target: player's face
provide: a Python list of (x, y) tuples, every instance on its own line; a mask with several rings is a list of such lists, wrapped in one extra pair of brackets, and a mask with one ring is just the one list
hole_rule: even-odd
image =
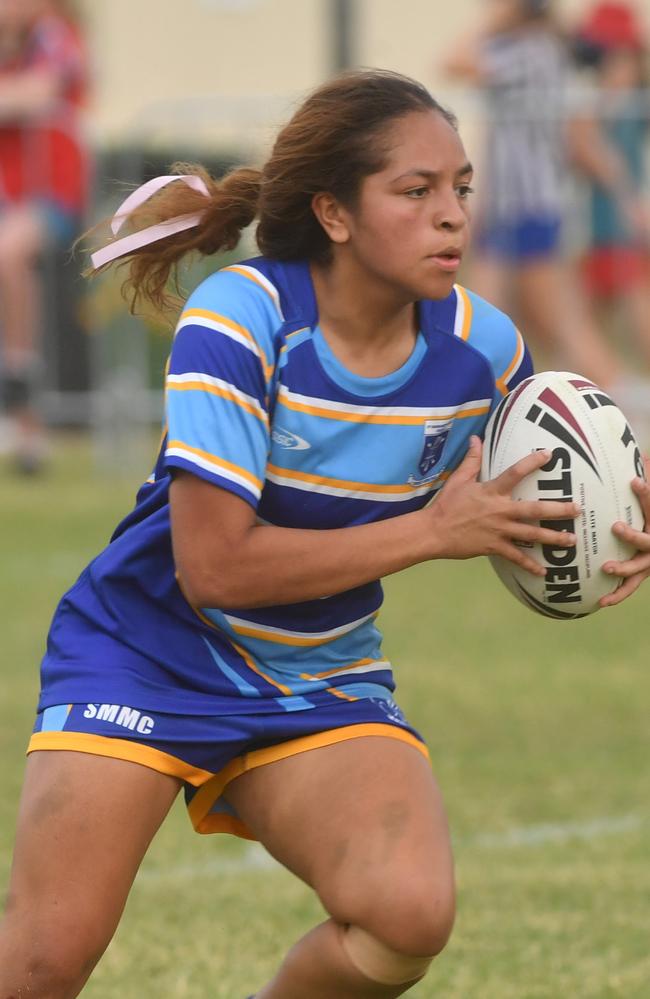
[(469, 199), (472, 170), (462, 143), (456, 131), (438, 112), (410, 112), (392, 125), (388, 134), (389, 149), (384, 169), (363, 179), (357, 206), (348, 220), (349, 246), (358, 264), (386, 283), (393, 286), (400, 296), (412, 301), (422, 298), (444, 298), (451, 292), (469, 237)]

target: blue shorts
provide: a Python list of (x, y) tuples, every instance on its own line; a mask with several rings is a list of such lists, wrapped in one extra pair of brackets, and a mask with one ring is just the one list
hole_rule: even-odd
[(365, 697), (354, 700), (343, 700), (304, 711), (288, 712), (279, 706), (267, 713), (232, 715), (180, 715), (134, 708), (127, 705), (87, 703), (67, 704), (49, 707), (38, 714), (27, 752), (46, 750), (76, 751), (134, 762), (183, 780), (187, 807), (194, 829), (200, 833), (227, 832), (249, 839), (256, 838), (221, 796), (229, 782), (249, 770), (306, 751), (365, 736), (380, 736), (398, 739), (411, 745), (428, 757), (428, 753), (420, 735), (407, 722), (400, 709), (391, 697)]
[(487, 255), (494, 256), (510, 262), (529, 262), (535, 259), (543, 259), (555, 256), (560, 247), (561, 237), (561, 221), (559, 217), (552, 215), (546, 216), (523, 216), (510, 221), (484, 220), (477, 232), (474, 241), (477, 248)]

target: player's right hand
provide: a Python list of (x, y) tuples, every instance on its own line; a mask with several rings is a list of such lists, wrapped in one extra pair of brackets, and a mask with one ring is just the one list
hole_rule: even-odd
[(482, 444), (478, 437), (472, 436), (465, 459), (454, 472), (427, 511), (431, 518), (436, 554), (432, 557), (462, 559), (482, 555), (499, 555), (536, 575), (544, 575), (545, 569), (527, 554), (527, 547), (536, 543), (570, 548), (577, 541), (572, 533), (540, 526), (540, 521), (572, 519), (580, 513), (581, 506), (575, 502), (515, 500), (511, 493), (523, 479), (548, 462), (551, 456), (550, 451), (538, 451), (526, 456), (492, 480), (484, 482), (478, 481), (481, 464)]

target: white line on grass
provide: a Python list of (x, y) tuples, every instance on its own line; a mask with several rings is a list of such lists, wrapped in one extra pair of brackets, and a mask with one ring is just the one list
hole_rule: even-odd
[[(620, 816), (607, 816), (585, 821), (570, 821), (563, 823), (548, 823), (510, 828), (498, 833), (485, 833), (462, 839), (456, 844), (464, 849), (505, 850), (516, 848), (529, 848), (542, 845), (562, 843), (575, 839), (591, 841), (610, 836), (615, 836), (641, 828), (647, 824), (647, 818), (632, 814)], [(239, 857), (212, 857), (203, 864), (190, 864), (159, 868), (149, 867), (145, 864), (138, 874), (138, 883), (144, 885), (184, 881), (194, 879), (238, 875), (254, 871), (277, 871), (283, 869), (264, 849), (260, 844), (249, 844)]]
[(499, 833), (485, 833), (462, 841), (462, 845), (474, 848), (493, 849), (509, 849), (515, 847), (528, 847), (553, 843), (562, 843), (572, 839), (593, 840), (608, 836), (613, 836), (639, 828), (645, 824), (642, 817), (630, 814), (618, 817), (614, 816), (597, 818), (586, 821), (571, 821), (563, 823), (549, 823), (511, 828)]

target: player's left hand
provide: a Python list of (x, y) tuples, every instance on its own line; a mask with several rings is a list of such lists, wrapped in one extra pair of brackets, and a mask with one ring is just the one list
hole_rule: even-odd
[(646, 480), (639, 478), (633, 480), (632, 487), (640, 502), (644, 516), (644, 531), (638, 531), (621, 522), (616, 522), (612, 529), (614, 534), (637, 549), (636, 554), (628, 560), (620, 562), (606, 562), (602, 568), (608, 574), (620, 576), (622, 581), (618, 589), (600, 600), (598, 605), (602, 608), (617, 605), (634, 593), (645, 579), (650, 575), (650, 484), (647, 480), (650, 476), (650, 459), (644, 458)]

